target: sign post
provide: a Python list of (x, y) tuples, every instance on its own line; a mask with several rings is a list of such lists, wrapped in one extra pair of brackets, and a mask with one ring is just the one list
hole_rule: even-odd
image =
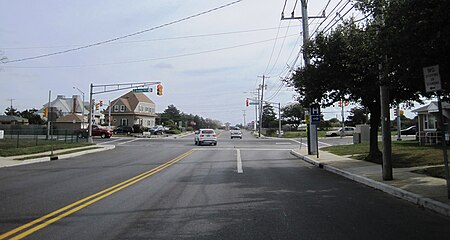
[(320, 106), (317, 104), (313, 104), (315, 105), (311, 105), (309, 113), (310, 115), (310, 127), (309, 131), (310, 141), (308, 146), (311, 145), (308, 148), (310, 156), (316, 154), (319, 159), (318, 142), (317, 125), (321, 124), (320, 123), (320, 115), (321, 117)]
[(448, 131), (446, 131), (444, 121), (444, 117), (442, 113), (442, 105), (440, 93), (441, 87), (441, 83), (439, 71), (439, 65), (432, 66), (423, 68), (424, 77), (425, 81), (426, 92), (434, 92), (437, 94), (438, 100), (439, 118), (440, 116), (439, 126), (441, 130), (441, 138), (442, 146), (444, 161), (444, 168), (446, 178), (447, 188), (447, 196), (450, 200), (450, 176), (449, 172), (447, 148), (446, 139), (446, 135)]

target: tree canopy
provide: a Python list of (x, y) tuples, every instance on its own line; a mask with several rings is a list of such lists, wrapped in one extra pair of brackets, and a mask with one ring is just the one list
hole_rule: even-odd
[[(371, 118), (371, 141), (370, 156), (379, 154), (377, 142), (377, 133), (380, 122), (380, 85), (384, 84), (389, 87), (391, 94), (390, 103), (398, 103), (419, 100), (420, 96), (430, 96), (425, 92), (422, 68), (432, 65), (439, 64), (441, 77), (444, 81), (443, 86), (449, 93), (448, 75), (450, 54), (449, 50), (450, 28), (449, 20), (450, 16), (447, 11), (450, 6), (448, 0), (411, 1), (357, 0), (357, 8), (370, 16), (365, 23), (356, 23), (352, 19), (345, 22), (329, 33), (320, 33), (305, 46), (304, 50), (311, 60), (311, 64), (296, 70), (290, 80), (291, 85), (295, 87), (300, 96), (298, 100), (302, 105), (307, 106), (313, 103), (318, 103), (325, 107), (343, 99), (358, 103), (369, 110)], [(379, 63), (383, 63), (383, 72), (386, 77), (380, 80)], [(383, 12), (384, 25), (378, 20)]]

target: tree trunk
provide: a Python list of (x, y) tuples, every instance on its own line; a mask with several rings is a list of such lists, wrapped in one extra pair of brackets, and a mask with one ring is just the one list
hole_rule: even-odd
[(377, 161), (381, 159), (382, 155), (381, 151), (379, 150), (378, 143), (378, 131), (381, 121), (381, 108), (380, 104), (378, 100), (376, 100), (376, 101), (368, 105), (368, 108), (370, 112), (370, 151), (368, 157), (367, 155), (367, 159)]

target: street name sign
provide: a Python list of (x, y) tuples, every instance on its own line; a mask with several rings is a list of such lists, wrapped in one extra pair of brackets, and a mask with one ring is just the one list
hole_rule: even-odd
[(260, 103), (256, 102), (249, 102), (249, 105), (258, 105)]
[(423, 68), (424, 77), (425, 81), (426, 92), (435, 92), (441, 90), (441, 83), (439, 71), (439, 65), (434, 65), (436, 66), (432, 66)]
[(149, 92), (149, 88), (139, 88), (137, 89), (133, 89), (134, 94), (135, 93), (138, 93)]

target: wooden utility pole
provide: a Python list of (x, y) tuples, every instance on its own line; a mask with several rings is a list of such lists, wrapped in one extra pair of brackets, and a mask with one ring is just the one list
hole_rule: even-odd
[[(302, 27), (303, 35), (303, 48), (305, 48), (310, 40), (309, 33), (309, 19), (314, 18), (324, 18), (324, 15), (320, 16), (316, 16), (310, 17), (308, 16), (307, 7), (307, 0), (301, 0), (301, 7), (302, 17), (295, 17), (295, 9), (291, 12), (291, 17), (285, 18), (282, 11), (281, 20), (286, 20), (301, 19), (303, 28)], [(316, 154), (317, 144), (318, 146), (317, 130), (317, 126), (313, 124), (309, 124), (307, 128), (308, 154), (312, 155)], [(303, 57), (305, 66), (308, 66), (310, 64), (310, 60), (305, 50), (303, 52)]]

